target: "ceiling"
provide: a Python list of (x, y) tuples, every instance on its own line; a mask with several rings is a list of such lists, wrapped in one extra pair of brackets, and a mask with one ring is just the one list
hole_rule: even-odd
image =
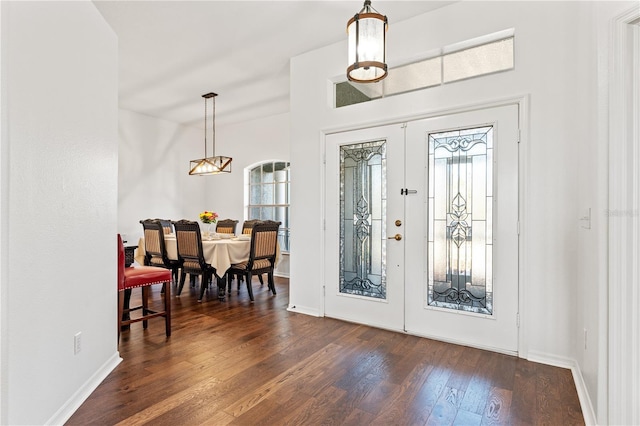
[[(289, 58), (346, 39), (346, 22), (362, 8), (363, 1), (126, 1), (93, 0), (95, 5), (119, 37), (119, 104), (121, 108), (187, 125), (202, 127), (204, 120), (204, 102), (200, 95), (213, 91), (219, 94), (216, 100), (216, 124), (227, 124), (289, 112)], [(372, 7), (388, 16), (391, 36), (395, 23), (446, 5), (453, 1), (372, 1)]]

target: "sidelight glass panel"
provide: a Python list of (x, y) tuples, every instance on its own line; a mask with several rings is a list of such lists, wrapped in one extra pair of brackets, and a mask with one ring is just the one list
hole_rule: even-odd
[(428, 223), (428, 279), (427, 304), (431, 306), (491, 315), (493, 314), (492, 263), (492, 207), (493, 203), (492, 148), (493, 126), (482, 127), (430, 134), (428, 138), (429, 150), (430, 179), (428, 201), (429, 210)]
[(339, 293), (382, 299), (386, 299), (386, 240), (384, 239), (386, 219), (386, 141), (377, 141), (341, 146), (340, 151), (340, 261)]

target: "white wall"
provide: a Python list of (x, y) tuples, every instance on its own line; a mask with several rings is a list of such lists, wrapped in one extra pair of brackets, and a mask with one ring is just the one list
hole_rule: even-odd
[[(576, 280), (578, 284), (575, 295), (578, 306), (574, 334), (580, 337), (575, 340), (574, 354), (580, 368), (594, 411), (597, 415), (599, 424), (607, 424), (606, 370), (607, 325), (607, 281), (606, 248), (607, 234), (605, 213), (607, 206), (607, 163), (606, 124), (597, 119), (606, 113), (607, 91), (598, 90), (598, 81), (603, 78), (602, 73), (606, 73), (607, 59), (604, 67), (598, 65), (599, 57), (595, 54), (605, 48), (608, 37), (607, 25), (613, 9), (620, 7), (620, 2), (598, 2), (592, 10), (592, 17), (583, 17), (590, 20), (594, 30), (588, 34), (584, 41), (592, 55), (590, 59), (591, 63), (578, 78), (586, 79), (598, 101), (589, 104), (585, 121), (592, 124), (583, 130), (594, 132), (591, 136), (581, 137), (581, 148), (577, 151), (578, 169), (578, 213), (580, 217), (590, 217), (590, 221), (580, 221), (577, 244), (578, 264), (576, 271)], [(599, 372), (606, 374), (599, 378)]]
[[(1, 234), (2, 238), (0, 297), (2, 301), (1, 373), (2, 425), (62, 423), (118, 362), (115, 320), (116, 306), (117, 158), (117, 39), (91, 2), (1, 2), (2, 19), (1, 83), (2, 111), (0, 211), (2, 218)], [(82, 332), (82, 350), (74, 356), (74, 334)]]
[(206, 194), (206, 177), (188, 176), (190, 160), (204, 156), (203, 133), (201, 129), (181, 125), (168, 121), (125, 110), (119, 110), (119, 116), (118, 225), (119, 232), (125, 235), (130, 243), (136, 243), (142, 234), (142, 226), (138, 221), (149, 218), (158, 218), (176, 220), (184, 219), (198, 220), (198, 213), (207, 209)]
[[(596, 194), (587, 195), (589, 185), (603, 179), (602, 174), (593, 172), (589, 167), (598, 162), (598, 129), (594, 118), (597, 114), (596, 49), (594, 35), (594, 2), (460, 2), (391, 26), (388, 35), (388, 56), (391, 65), (447, 45), (509, 28), (515, 28), (516, 70), (337, 109), (331, 109), (331, 78), (343, 75), (346, 67), (346, 41), (293, 58), (291, 64), (291, 151), (293, 200), (305, 199), (305, 203), (295, 203), (292, 208), (293, 250), (297, 254), (291, 265), (290, 308), (302, 312), (323, 314), (320, 274), (308, 274), (322, 257), (322, 193), (308, 188), (322, 188), (322, 150), (323, 132), (357, 128), (434, 114), (440, 111), (518, 96), (528, 96), (529, 103), (524, 117), (530, 129), (521, 145), (523, 189), (521, 219), (521, 288), (524, 304), (521, 308), (521, 356), (569, 367), (577, 360), (587, 367), (587, 387), (592, 400), (597, 397), (598, 342), (607, 341), (600, 326), (598, 269), (597, 262), (584, 274), (578, 270), (598, 255), (598, 240), (580, 230), (580, 217), (585, 208), (599, 204)], [(587, 328), (594, 344), (584, 351), (583, 328)], [(580, 280), (589, 276), (586, 284)]]

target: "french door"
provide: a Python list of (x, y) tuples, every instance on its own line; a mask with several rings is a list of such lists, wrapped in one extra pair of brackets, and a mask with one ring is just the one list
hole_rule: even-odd
[(517, 353), (518, 273), (518, 113), (516, 104), (414, 121), (401, 125), (392, 125), (331, 135), (326, 138), (326, 170), (325, 315), (384, 328), (407, 331), (412, 334), (510, 353)]
[(328, 135), (326, 139), (325, 248), (325, 315), (346, 320), (399, 331), (404, 330), (404, 246), (401, 240), (387, 240), (388, 235), (402, 234), (403, 226), (395, 227), (395, 220), (402, 220), (404, 213), (404, 201), (399, 191), (405, 180), (402, 173), (404, 158), (404, 128), (399, 124), (357, 131)]
[(410, 333), (505, 352), (517, 352), (518, 276), (518, 111), (516, 104), (412, 122), (407, 128), (406, 186), (417, 191), (405, 197), (405, 217), (407, 229), (405, 262), (406, 276), (405, 330)]

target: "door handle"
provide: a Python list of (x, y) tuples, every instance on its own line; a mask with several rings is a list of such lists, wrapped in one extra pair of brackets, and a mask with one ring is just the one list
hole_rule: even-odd
[(395, 234), (395, 235), (391, 237), (387, 237), (387, 239), (395, 239), (396, 241), (400, 241), (402, 239), (402, 235), (400, 234)]

